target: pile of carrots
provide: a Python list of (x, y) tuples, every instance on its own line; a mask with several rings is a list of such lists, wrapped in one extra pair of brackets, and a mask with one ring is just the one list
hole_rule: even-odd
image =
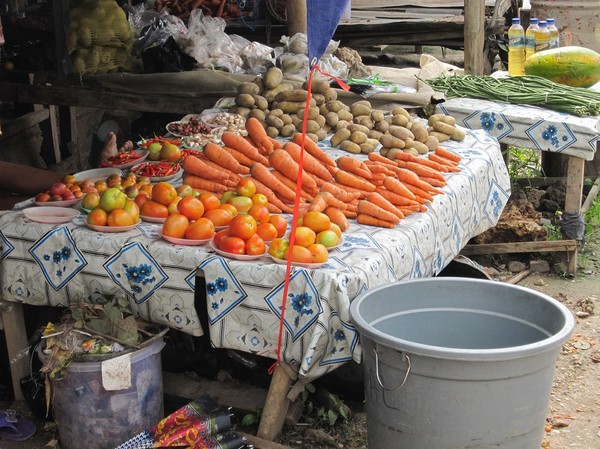
[[(376, 152), (370, 153), (367, 160), (363, 161), (351, 156), (342, 156), (334, 161), (311, 139), (305, 138), (303, 155), (301, 151), (302, 135), (297, 133), (289, 142), (284, 143), (268, 136), (261, 122), (254, 118), (249, 118), (245, 124), (249, 136), (244, 137), (234, 132), (225, 132), (222, 136), (223, 145), (207, 144), (204, 149), (202, 158), (188, 156), (183, 163), (184, 174), (183, 182), (202, 192), (222, 193), (235, 187), (242, 176), (250, 176), (257, 187), (257, 192), (267, 196), (271, 213), (292, 213), (295, 199), (298, 176), (302, 176), (300, 195), (300, 216), (312, 209), (326, 213), (343, 231), (349, 228), (349, 219), (356, 219), (360, 224), (391, 228), (395, 226), (408, 214), (426, 210), (427, 206), (446, 184), (445, 174), (459, 171), (460, 156), (440, 146), (426, 158), (400, 153), (393, 161)], [(299, 161), (302, 156), (303, 171), (299, 171)]]

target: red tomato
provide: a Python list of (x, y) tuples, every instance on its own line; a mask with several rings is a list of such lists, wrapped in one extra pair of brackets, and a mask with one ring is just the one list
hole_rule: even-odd
[(220, 248), (221, 241), (224, 237), (228, 236), (228, 229), (222, 229), (214, 234), (213, 238), (213, 242), (216, 247)]
[(261, 255), (265, 253), (266, 249), (266, 245), (264, 241), (258, 234), (255, 234), (245, 241), (245, 253), (248, 255)]
[(284, 255), (289, 247), (289, 239), (282, 237), (281, 238), (277, 238), (272, 241), (269, 245), (269, 254), (274, 257), (280, 259), (284, 259)]
[(255, 219), (251, 216), (246, 214), (238, 215), (234, 216), (228, 226), (230, 236), (238, 237), (245, 240), (251, 237), (256, 234), (257, 228), (257, 224)]
[(241, 255), (245, 254), (245, 241), (241, 238), (228, 235), (221, 239), (219, 249), (225, 252)]

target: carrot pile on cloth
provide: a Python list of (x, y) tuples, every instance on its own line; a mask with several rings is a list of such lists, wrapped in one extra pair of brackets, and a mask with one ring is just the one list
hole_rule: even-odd
[(257, 191), (267, 197), (272, 211), (292, 213), (297, 190), (299, 194), (300, 213), (315, 210), (325, 213), (343, 230), (348, 229), (350, 218), (361, 224), (391, 228), (396, 226), (407, 215), (425, 210), (435, 196), (443, 193), (447, 175), (459, 171), (460, 155), (440, 146), (424, 157), (400, 152), (393, 153), (393, 159), (375, 152), (370, 153), (366, 159), (360, 159), (350, 155), (339, 156), (335, 161), (314, 141), (297, 133), (287, 142), (281, 142), (268, 136), (261, 122), (250, 118), (246, 123), (247, 137), (228, 131), (222, 134), (222, 145), (210, 143), (206, 145), (201, 157), (188, 157), (184, 163), (184, 182), (195, 188), (221, 193), (233, 189), (242, 176), (250, 176), (257, 186)]

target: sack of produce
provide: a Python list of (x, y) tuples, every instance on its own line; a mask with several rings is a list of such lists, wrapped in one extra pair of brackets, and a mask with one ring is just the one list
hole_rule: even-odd
[(66, 40), (66, 45), (75, 72), (80, 75), (91, 73), (101, 73), (116, 70), (132, 70), (134, 65), (131, 55), (132, 42), (132, 33), (125, 12), (114, 0), (86, 0), (71, 8), (69, 16), (69, 28)]

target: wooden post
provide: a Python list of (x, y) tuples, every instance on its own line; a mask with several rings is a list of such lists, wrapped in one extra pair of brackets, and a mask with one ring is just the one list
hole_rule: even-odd
[(484, 66), (483, 61), (484, 52), (485, 24), (485, 4), (484, 0), (464, 0), (464, 68), (466, 73), (474, 75), (482, 75)]
[(290, 402), (287, 396), (293, 380), (297, 377), (297, 373), (290, 365), (280, 362), (276, 367), (273, 373), (266, 399), (257, 434), (258, 437), (266, 440), (273, 441), (281, 432)]
[(297, 33), (307, 33), (307, 8), (305, 0), (286, 0), (286, 13), (288, 28), (288, 33), (290, 37)]
[(25, 399), (20, 386), (20, 380), (28, 375), (30, 371), (28, 344), (28, 339), (26, 333), (25, 323), (22, 304), (15, 302), (3, 302), (2, 319), (4, 327), (8, 355), (12, 380), (15, 401), (22, 401)]
[[(584, 181), (584, 172), (585, 160), (574, 156), (569, 156), (568, 160), (566, 180), (565, 212), (572, 214), (580, 214), (581, 212), (583, 187)], [(569, 254), (570, 258), (568, 261), (568, 270), (569, 274), (574, 274), (577, 269), (577, 248), (573, 253)]]

